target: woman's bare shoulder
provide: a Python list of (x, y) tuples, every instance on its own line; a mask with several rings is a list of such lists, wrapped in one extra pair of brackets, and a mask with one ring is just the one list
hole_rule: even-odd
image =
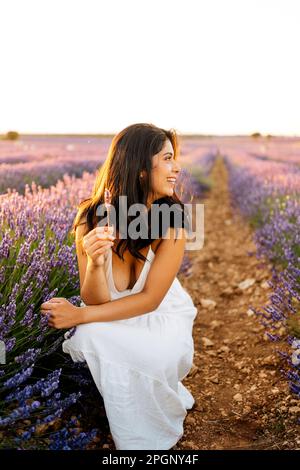
[(157, 239), (154, 240), (151, 245), (153, 251), (154, 251), (155, 254), (161, 244), (167, 239), (171, 239), (173, 240), (178, 239), (182, 239), (182, 237), (185, 241), (187, 237), (186, 231), (184, 228), (180, 228), (176, 229), (172, 227), (170, 227), (167, 231), (164, 237)]

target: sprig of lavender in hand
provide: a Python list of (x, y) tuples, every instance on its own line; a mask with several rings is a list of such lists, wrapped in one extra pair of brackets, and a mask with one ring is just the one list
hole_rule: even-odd
[(106, 188), (104, 192), (104, 203), (107, 210), (107, 216), (108, 224), (107, 231), (110, 226), (110, 219), (111, 201), (111, 192)]

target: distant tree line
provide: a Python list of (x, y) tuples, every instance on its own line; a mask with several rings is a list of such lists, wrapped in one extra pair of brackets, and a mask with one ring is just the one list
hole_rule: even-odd
[(19, 139), (19, 133), (15, 131), (8, 131), (5, 135), (1, 136), (0, 137), (3, 140), (15, 140)]

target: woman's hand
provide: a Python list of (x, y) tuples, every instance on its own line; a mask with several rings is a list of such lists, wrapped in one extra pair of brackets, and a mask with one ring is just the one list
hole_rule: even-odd
[(54, 297), (48, 301), (41, 304), (41, 314), (45, 315), (49, 313), (48, 326), (58, 329), (70, 328), (76, 326), (82, 322), (82, 309), (71, 304), (67, 299)]
[(89, 232), (86, 236), (83, 237), (83, 241), (82, 245), (87, 255), (88, 263), (94, 266), (103, 266), (109, 251), (113, 245), (115, 238), (113, 235), (114, 226), (109, 227), (97, 227)]

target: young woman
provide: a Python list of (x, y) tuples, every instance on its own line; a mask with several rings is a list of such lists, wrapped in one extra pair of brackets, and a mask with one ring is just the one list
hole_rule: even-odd
[[(160, 230), (157, 239), (151, 239), (151, 221), (148, 225), (148, 238), (121, 238), (118, 217), (120, 209), (119, 196), (127, 195), (127, 208), (136, 203), (144, 204), (149, 221), (153, 205), (167, 204), (168, 208), (175, 204), (183, 211), (183, 205), (175, 193), (174, 188), (180, 169), (177, 159), (178, 142), (175, 130), (168, 131), (149, 124), (130, 125), (114, 137), (105, 162), (100, 169), (91, 197), (81, 203), (73, 225), (76, 241), (82, 303), (80, 307), (75, 307), (65, 299), (55, 297), (42, 305), (42, 313), (49, 313), (49, 324), (56, 328), (68, 328), (77, 325), (75, 333), (72, 337), (65, 336), (63, 351), (70, 354), (74, 361), (86, 361), (98, 389), (103, 398), (106, 412), (116, 449), (129, 450), (152, 450), (172, 448), (183, 435), (183, 424), (187, 411), (194, 405), (194, 398), (181, 381), (189, 372), (193, 363), (194, 347), (192, 332), (193, 324), (197, 311), (190, 296), (182, 286), (176, 276), (183, 259), (186, 238), (184, 216), (179, 225), (175, 221), (175, 215), (165, 230)], [(111, 228), (105, 232), (96, 215), (97, 208), (104, 203), (104, 188), (110, 189), (112, 197), (111, 203), (116, 211), (116, 229), (113, 235)], [(127, 211), (127, 223), (133, 221)]]

